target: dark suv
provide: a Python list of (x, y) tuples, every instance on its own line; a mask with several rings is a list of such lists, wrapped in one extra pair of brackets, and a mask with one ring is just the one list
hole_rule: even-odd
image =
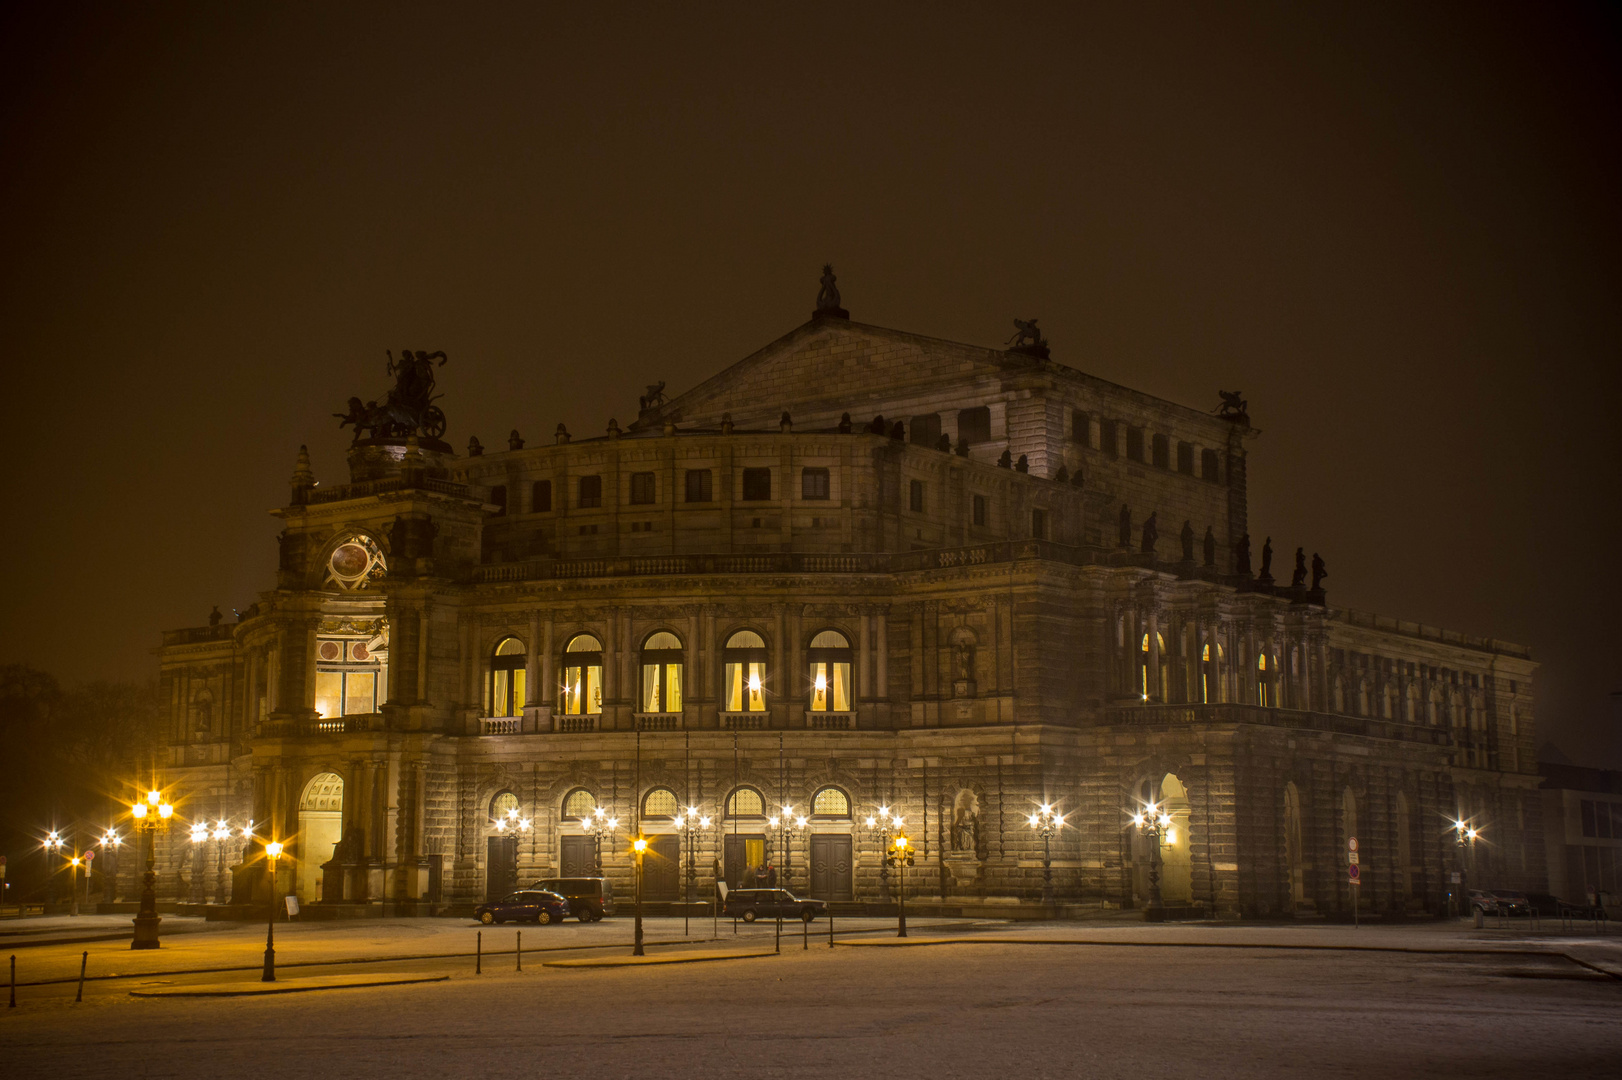
[(550, 891), (565, 897), (569, 902), (570, 910), (581, 922), (600, 921), (605, 915), (612, 916), (614, 912), (614, 898), (611, 884), (606, 878), (592, 877), (544, 879), (534, 882), (532, 888)]
[(723, 910), (726, 914), (740, 918), (745, 922), (754, 922), (758, 918), (798, 918), (805, 922), (811, 922), (819, 915), (826, 915), (827, 905), (826, 901), (796, 897), (784, 889), (735, 889), (728, 892)]

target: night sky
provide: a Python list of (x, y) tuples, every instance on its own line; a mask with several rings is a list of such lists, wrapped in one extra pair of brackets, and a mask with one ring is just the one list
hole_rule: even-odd
[(1622, 765), (1617, 705), (1622, 679), (1618, 360), (1622, 329), (1618, 17), (1600, 6), (1436, 4), (1237, 7), (881, 5), (626, 6), (611, 14), (513, 5), (210, 5), (10, 5), (0, 18), (5, 465), (0, 663), (31, 662), (65, 679), (150, 677), (160, 632), (248, 604), (274, 581), (276, 520), (299, 444), (308, 442), (319, 478), (342, 482), (348, 437), (329, 414), (386, 390), (385, 349), (443, 349), (448, 441), (502, 446), (510, 428), (543, 442), (560, 419), (579, 437), (632, 421), (643, 385), (663, 378), (677, 393), (807, 320), (823, 261), (832, 261), (854, 320), (988, 346), (1004, 342), (1014, 317), (1039, 316), (1058, 361), (1179, 402), (1214, 408), (1218, 388), (1243, 388), (1261, 435), (1251, 446), (1251, 531), (1324, 555), (1331, 602), (1530, 644), (1543, 665), (1537, 692), (1541, 730), (1578, 762)]

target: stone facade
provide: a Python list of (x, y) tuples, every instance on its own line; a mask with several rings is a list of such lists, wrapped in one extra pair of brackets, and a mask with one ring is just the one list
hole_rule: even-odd
[[(626, 836), (672, 834), (667, 795), (713, 819), (692, 855), (699, 895), (764, 856), (794, 889), (862, 901), (881, 897), (876, 840), (863, 823), (881, 805), (900, 813), (919, 853), (908, 896), (990, 904), (1039, 898), (1045, 852), (1026, 818), (1044, 802), (1067, 815), (1050, 848), (1055, 893), (1063, 904), (1131, 907), (1145, 902), (1147, 851), (1130, 818), (1145, 798), (1172, 808), (1165, 853), (1167, 902), (1221, 916), (1350, 911), (1346, 837), (1361, 840), (1361, 906), (1371, 912), (1440, 911), (1457, 868), (1476, 886), (1540, 888), (1545, 878), (1528, 652), (1522, 647), (1327, 606), (1324, 596), (1235, 573), (1234, 548), (1247, 533), (1248, 424), (1155, 399), (1046, 360), (819, 317), (690, 391), (598, 436), (458, 456), (440, 442), (357, 441), (347, 484), (320, 486), (302, 462), (286, 506), (275, 583), (235, 624), (168, 632), (160, 655), (173, 735), (167, 777), (188, 814), (229, 816), (291, 845), (285, 890), (409, 912), (467, 904), (514, 881), (583, 869), (579, 806), (598, 804), (621, 821), (602, 863), (623, 897), (632, 888)], [(784, 803), (810, 818), (788, 845), (763, 817)], [(164, 889), (184, 893), (183, 842), (162, 854)], [(724, 800), (740, 786), (759, 792), (764, 812), (727, 815)], [(1462, 857), (1452, 838), (1458, 817), (1490, 839)], [(337, 801), (323, 810), (308, 795), (319, 776)], [(1142, 522), (1153, 512), (1161, 539), (1144, 552)], [(1197, 540), (1187, 560), (1178, 535), (1186, 518)], [(254, 882), (252, 847), (238, 892)]]

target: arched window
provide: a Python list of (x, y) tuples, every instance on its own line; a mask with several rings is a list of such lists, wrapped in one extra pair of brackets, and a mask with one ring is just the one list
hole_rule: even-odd
[(593, 815), (597, 807), (597, 801), (593, 793), (583, 788), (576, 788), (568, 793), (563, 801), (562, 808), (562, 817), (573, 819), (587, 819)]
[(506, 637), (497, 644), (492, 660), (489, 691), (490, 717), (519, 717), (526, 702), (526, 651), (524, 643), (516, 637)]
[(741, 787), (734, 790), (728, 797), (726, 804), (726, 813), (728, 818), (764, 818), (764, 798), (758, 790), (750, 787)]
[(571, 639), (566, 645), (563, 657), (563, 681), (560, 689), (564, 713), (568, 715), (596, 715), (602, 712), (603, 687), (602, 683), (603, 671), (602, 647), (598, 639), (588, 634), (580, 634)]
[(646, 713), (679, 713), (683, 707), (683, 651), (681, 641), (672, 633), (660, 631), (651, 635), (644, 643), (642, 649), (640, 711)]
[(847, 638), (835, 630), (824, 630), (813, 637), (808, 650), (810, 691), (810, 710), (814, 712), (848, 712), (851, 706), (850, 695), (852, 652)]
[(502, 822), (520, 817), (520, 802), (516, 794), (509, 791), (503, 791), (493, 797), (490, 806), (490, 817), (492, 822)]
[(765, 712), (764, 690), (767, 673), (765, 641), (757, 634), (746, 629), (730, 635), (723, 651), (725, 712)]
[(1263, 707), (1273, 707), (1274, 702), (1273, 675), (1276, 662), (1270, 660), (1269, 656), (1264, 652), (1258, 655), (1257, 666), (1257, 704)]
[(1201, 662), (1201, 701), (1207, 704), (1223, 701), (1220, 666), (1225, 654), (1220, 643), (1208, 643), (1202, 647)]
[(657, 787), (648, 792), (643, 803), (643, 818), (674, 818), (680, 810), (676, 795), (671, 789), (664, 787)]
[(819, 789), (813, 796), (812, 805), (813, 816), (821, 818), (850, 818), (850, 803), (848, 795), (839, 788), (830, 786)]
[(1170, 658), (1167, 653), (1163, 635), (1157, 632), (1155, 638), (1159, 659), (1159, 670), (1152, 673), (1153, 664), (1151, 655), (1149, 634), (1145, 632), (1141, 639), (1141, 661), (1140, 668), (1142, 696), (1145, 701), (1153, 697), (1165, 702), (1167, 696)]

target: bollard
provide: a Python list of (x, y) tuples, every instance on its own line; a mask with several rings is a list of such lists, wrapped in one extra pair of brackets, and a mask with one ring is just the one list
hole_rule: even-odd
[(88, 956), (88, 951), (83, 951), (81, 961), (81, 968), (75, 1001), (81, 1004)]
[(10, 996), (8, 1008), (16, 1008), (16, 997), (15, 993), (16, 985), (16, 958), (14, 954), (10, 957)]
[(515, 956), (516, 954), (516, 970), (522, 972), (521, 929), (516, 932)]
[(781, 948), (782, 914), (779, 910), (775, 923), (774, 954), (780, 954)]
[(803, 930), (802, 935), (803, 940), (802, 947), (802, 951), (808, 951), (809, 946), (808, 941), (810, 920), (802, 919), (802, 926)]
[(834, 915), (832, 905), (832, 901), (830, 901), (828, 916), (828, 948), (834, 949)]
[(482, 931), (478, 931), (476, 938), (476, 974), (482, 974)]

